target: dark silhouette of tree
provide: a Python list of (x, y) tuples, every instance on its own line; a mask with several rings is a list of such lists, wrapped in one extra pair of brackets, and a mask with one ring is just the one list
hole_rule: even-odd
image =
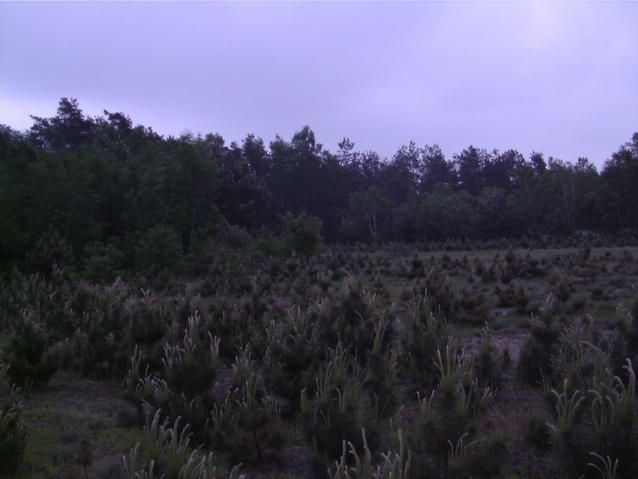
[(485, 186), (496, 188), (500, 188), (509, 191), (516, 186), (516, 169), (524, 164), (524, 156), (515, 150), (509, 150), (503, 153), (494, 152), (494, 154), (490, 155), (485, 158), (485, 162), (483, 166), (483, 173), (485, 180)]
[(468, 147), (448, 161), (437, 144), (419, 148), (412, 142), (399, 148), (389, 162), (373, 151), (361, 152), (345, 137), (334, 154), (323, 148), (307, 125), (293, 135), (290, 142), (278, 137), (266, 147), (261, 139), (249, 134), (241, 143), (227, 145), (220, 135), (164, 137), (145, 126), (135, 125), (126, 114), (105, 111), (102, 117), (86, 118), (75, 99), (62, 98), (55, 116), (48, 118), (35, 117), (32, 129), (22, 133), (0, 124), (0, 267), (5, 271), (13, 265), (28, 266), (37, 248), (41, 257), (53, 243), (64, 246), (70, 263), (87, 251), (107, 252), (117, 260), (117, 270), (135, 267), (135, 255), (150, 231), (171, 231), (181, 247), (180, 255), (191, 250), (194, 244), (234, 224), (254, 233), (264, 230), (281, 235), (284, 218), (316, 218), (325, 241), (362, 241), (369, 242), (442, 240), (448, 238), (483, 238), (561, 234), (585, 229), (615, 231), (638, 227), (638, 134), (610, 156), (600, 174), (586, 157), (572, 163), (533, 153), (527, 162), (517, 150), (501, 152)]
[(31, 136), (33, 141), (40, 146), (57, 150), (72, 148), (91, 142), (95, 126), (94, 120), (85, 117), (79, 107), (76, 99), (62, 98), (59, 103), (56, 116), (48, 119), (32, 116), (34, 123), (31, 129)]
[(364, 192), (355, 192), (350, 196), (349, 215), (346, 223), (351, 230), (343, 232), (355, 240), (378, 242), (382, 237), (389, 225), (391, 208), (389, 200), (375, 187), (370, 187)]
[(536, 175), (541, 176), (544, 174), (547, 168), (547, 164), (542, 153), (538, 152), (533, 152), (531, 155), (530, 161)]
[(413, 141), (409, 145), (400, 147), (396, 154), (393, 156), (392, 161), (383, 168), (381, 174), (381, 180), (382, 190), (386, 197), (396, 204), (404, 202), (409, 192), (414, 190), (416, 186), (418, 167), (420, 152)]
[(246, 140), (241, 148), (233, 142), (229, 149), (224, 151), (219, 160), (219, 189), (217, 197), (217, 201), (221, 214), (231, 223), (253, 229), (264, 225), (269, 217), (269, 194), (264, 177), (260, 177), (251, 165), (257, 165), (265, 173), (265, 165), (260, 163), (265, 159), (252, 138)]
[(631, 142), (625, 144), (606, 161), (602, 174), (601, 210), (603, 214), (603, 222), (606, 227), (611, 229), (622, 228), (634, 228), (638, 227), (638, 178), (638, 133), (634, 133)]
[(420, 166), (420, 187), (422, 191), (432, 191), (438, 185), (455, 185), (458, 181), (456, 173), (454, 169), (454, 164), (446, 160), (444, 155), (438, 144), (427, 145), (423, 148)]
[(598, 211), (598, 198), (600, 187), (600, 177), (594, 165), (586, 158), (581, 157), (577, 161), (573, 168), (575, 193), (575, 224), (579, 229), (592, 230), (596, 229), (600, 227), (600, 223)]
[(478, 195), (484, 185), (483, 169), (485, 164), (491, 160), (490, 156), (486, 150), (475, 148), (474, 146), (470, 146), (459, 154), (454, 156), (456, 163), (458, 173), (459, 187), (472, 195)]

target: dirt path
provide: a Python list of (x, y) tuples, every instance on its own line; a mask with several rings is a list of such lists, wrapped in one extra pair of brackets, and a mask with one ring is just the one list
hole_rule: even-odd
[[(507, 350), (513, 363), (517, 362), (520, 356), (522, 348), (530, 333), (524, 332), (500, 333), (491, 331), (490, 335), (492, 343), (499, 353), (502, 354)], [(464, 348), (467, 353), (473, 354), (479, 351), (480, 347), (481, 339), (478, 335), (472, 337), (464, 338), (463, 343)]]

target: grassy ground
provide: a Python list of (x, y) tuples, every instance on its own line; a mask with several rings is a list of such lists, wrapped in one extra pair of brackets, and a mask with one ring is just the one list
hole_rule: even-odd
[(122, 427), (120, 413), (129, 410), (130, 406), (122, 399), (122, 386), (117, 382), (84, 379), (67, 372), (60, 372), (42, 390), (32, 391), (25, 395), (22, 419), (28, 433), (28, 438), (23, 467), (17, 478), (84, 478), (83, 466), (79, 457), (82, 441), (88, 442), (91, 460), (87, 467), (87, 476), (91, 478), (117, 477), (123, 454), (141, 440), (141, 431), (136, 427)]

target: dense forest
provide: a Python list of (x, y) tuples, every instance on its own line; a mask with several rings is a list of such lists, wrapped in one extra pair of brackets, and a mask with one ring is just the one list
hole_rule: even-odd
[(62, 98), (54, 118), (35, 117), (30, 131), (20, 132), (0, 125), (0, 256), (3, 269), (26, 263), (37, 264), (35, 245), (49, 245), (49, 252), (62, 262), (67, 254), (110, 257), (122, 269), (137, 269), (144, 261), (139, 248), (152, 241), (189, 253), (222, 231), (266, 237), (280, 234), (288, 227), (320, 232), (326, 242), (418, 242), (463, 239), (511, 238), (567, 235), (581, 231), (615, 232), (638, 228), (638, 133), (609, 157), (600, 173), (586, 157), (571, 163), (533, 152), (528, 160), (516, 150), (492, 151), (470, 146), (448, 159), (437, 144), (420, 147), (413, 143), (400, 147), (390, 160), (382, 159), (376, 152), (361, 152), (346, 138), (334, 154), (316, 142), (314, 132), (306, 125), (288, 141), (277, 136), (267, 147), (262, 139), (249, 134), (241, 143), (227, 143), (217, 134), (162, 137), (149, 127), (135, 126), (126, 114), (105, 112), (103, 117), (86, 117), (75, 99)]

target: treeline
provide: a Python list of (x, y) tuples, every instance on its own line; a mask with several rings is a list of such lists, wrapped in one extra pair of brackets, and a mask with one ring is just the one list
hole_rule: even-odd
[(288, 141), (278, 137), (266, 147), (262, 139), (249, 135), (240, 143), (226, 144), (220, 135), (164, 137), (147, 127), (134, 125), (126, 114), (105, 112), (103, 117), (85, 117), (75, 99), (61, 98), (55, 118), (35, 118), (31, 130), (22, 133), (0, 125), (0, 246), (3, 266), (22, 262), (37, 243), (58, 235), (77, 253), (89, 247), (116, 245), (122, 251), (141, 245), (148, 231), (161, 227), (187, 252), (198, 242), (230, 224), (253, 233), (280, 232), (283, 220), (303, 214), (320, 219), (323, 237), (330, 242), (430, 241), (451, 238), (473, 239), (568, 234), (577, 230), (614, 231), (638, 228), (638, 133), (609, 158), (600, 172), (584, 157), (572, 164), (534, 152), (528, 160), (516, 150), (489, 151), (471, 146), (448, 159), (437, 145), (418, 147), (413, 143), (402, 147), (386, 162), (376, 152), (360, 152), (345, 138), (335, 154), (323, 148), (307, 125)]

